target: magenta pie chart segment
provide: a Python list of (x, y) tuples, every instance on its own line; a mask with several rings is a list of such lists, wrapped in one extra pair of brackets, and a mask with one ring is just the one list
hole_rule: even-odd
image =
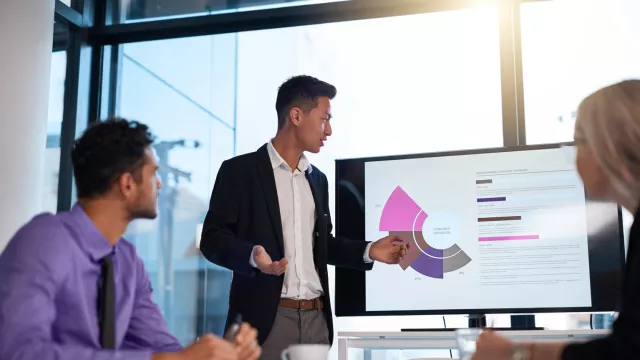
[[(419, 273), (430, 278), (443, 279), (445, 273), (456, 271), (469, 263), (471, 259), (456, 243), (444, 249), (439, 249), (430, 245), (423, 234), (424, 223), (430, 220), (428, 214), (398, 185), (389, 197), (384, 206), (380, 220), (379, 230), (388, 232), (392, 235), (398, 236), (411, 245), (408, 253), (399, 264), (404, 271), (410, 267)], [(436, 215), (436, 219), (441, 218)]]
[(380, 222), (380, 231), (421, 231), (422, 225), (427, 216), (417, 204), (406, 194), (402, 188), (398, 186), (392, 193), (384, 206)]

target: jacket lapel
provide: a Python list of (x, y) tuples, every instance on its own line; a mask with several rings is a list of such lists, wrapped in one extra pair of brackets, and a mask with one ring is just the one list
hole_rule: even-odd
[(311, 170), (311, 164), (305, 174), (310, 186), (314, 200), (317, 219), (322, 219), (323, 209), (321, 201), (319, 185), (316, 177)]
[(273, 170), (266, 145), (263, 145), (257, 152), (258, 160), (257, 168), (260, 180), (266, 199), (268, 210), (275, 233), (280, 247), (284, 255), (283, 233), (280, 213), (277, 190)]
[[(314, 261), (317, 269), (324, 264), (325, 266), (327, 262), (326, 255), (327, 220), (326, 217), (328, 215), (324, 214), (323, 191), (317, 171), (310, 171), (311, 167), (310, 167), (305, 174), (311, 189), (314, 200), (315, 206), (316, 219), (314, 227), (314, 234), (313, 238), (314, 242), (313, 251)], [(323, 282), (323, 271), (318, 271)]]

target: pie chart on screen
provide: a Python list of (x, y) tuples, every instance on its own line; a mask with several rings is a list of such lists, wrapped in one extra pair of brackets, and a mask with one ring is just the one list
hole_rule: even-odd
[(399, 265), (404, 270), (410, 267), (422, 275), (433, 278), (443, 279), (445, 273), (456, 271), (464, 267), (472, 260), (456, 243), (460, 236), (460, 224), (455, 214), (446, 212), (437, 212), (429, 213), (422, 209), (401, 187), (397, 186), (389, 197), (384, 206), (380, 220), (379, 230), (401, 238), (411, 244), (408, 253)]

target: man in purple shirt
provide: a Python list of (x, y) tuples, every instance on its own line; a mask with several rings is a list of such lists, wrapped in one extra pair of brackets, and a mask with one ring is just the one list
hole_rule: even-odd
[(169, 332), (161, 313), (152, 299), (151, 285), (143, 264), (133, 245), (121, 237), (133, 219), (152, 219), (156, 217), (157, 197), (161, 184), (156, 174), (158, 167), (151, 146), (154, 138), (145, 125), (120, 119), (114, 119), (91, 126), (76, 143), (72, 155), (78, 202), (70, 212), (37, 215), (17, 232), (0, 257), (0, 360), (50, 360), (75, 359), (108, 360), (253, 360), (258, 358), (261, 350), (256, 341), (256, 330), (244, 323), (233, 342), (207, 334), (185, 349)]

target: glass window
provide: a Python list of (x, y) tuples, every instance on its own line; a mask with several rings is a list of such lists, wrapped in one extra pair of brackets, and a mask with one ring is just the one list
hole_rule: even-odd
[(150, 275), (154, 289), (154, 298), (163, 312), (171, 331), (185, 345), (191, 342), (205, 329), (221, 335), (226, 317), (231, 272), (210, 263), (200, 256), (197, 246), (202, 222), (208, 209), (210, 195), (217, 171), (222, 161), (234, 156), (236, 34), (123, 45), (122, 50), (121, 84), (118, 114), (127, 118), (141, 121), (149, 125), (158, 138), (155, 147), (160, 165), (159, 173), (164, 186), (159, 197), (159, 217), (152, 221), (137, 221), (131, 224), (125, 236), (136, 245)]
[(63, 115), (67, 56), (65, 51), (60, 51), (52, 53), (50, 81), (47, 132), (45, 161), (45, 172), (43, 210), (55, 213), (57, 211), (58, 189), (58, 185), (60, 161), (60, 138)]
[(521, 5), (521, 20), (524, 97), (527, 144), (572, 141), (577, 106), (584, 97), (601, 87), (629, 78), (640, 77), (640, 44), (637, 40), (640, 36), (640, 25), (635, 15), (640, 13), (640, 2), (633, 0), (556, 0), (552, 1), (525, 3)]
[[(309, 158), (330, 178), (334, 179), (334, 159), (341, 158), (503, 146), (498, 21), (496, 7), (482, 7), (465, 10), (222, 35), (131, 44), (122, 46), (123, 60), (119, 115), (145, 122), (159, 135), (158, 155), (163, 163), (165, 185), (160, 202), (160, 218), (153, 221), (140, 221), (133, 223), (127, 235), (136, 245), (153, 279), (155, 298), (165, 313), (172, 331), (186, 344), (202, 331), (221, 332), (227, 311), (230, 273), (209, 263), (200, 256), (196, 248), (199, 227), (207, 210), (210, 194), (220, 162), (235, 155), (255, 151), (276, 133), (277, 119), (274, 107), (278, 86), (289, 77), (300, 74), (316, 76), (337, 86), (338, 94), (333, 103), (333, 135), (322, 152)], [(401, 327), (441, 326), (443, 317), (397, 317), (380, 322), (378, 318), (336, 318), (336, 329), (340, 331), (358, 329), (396, 330)], [(447, 326), (464, 327), (468, 322), (464, 316), (447, 318)], [(330, 179), (331, 206), (333, 211), (333, 183)]]
[[(640, 2), (633, 0), (556, 0), (549, 2), (534, 2), (521, 4), (521, 18), (524, 100), (525, 104), (526, 140), (528, 144), (553, 143), (573, 140), (577, 106), (583, 98), (601, 87), (629, 78), (640, 77), (640, 44), (637, 40), (640, 35), (640, 25), (633, 15), (640, 13)], [(549, 315), (537, 315), (538, 326), (544, 326), (550, 329), (590, 328), (589, 315)], [(628, 211), (623, 210), (623, 224), (626, 244), (633, 217)]]
[(159, 18), (172, 18), (186, 16), (213, 15), (223, 13), (242, 11), (248, 11), (273, 8), (305, 5), (344, 1), (348, 0), (215, 0), (211, 1), (197, 0), (183, 0), (179, 1), (171, 0), (120, 0), (121, 16), (124, 22), (155, 20)]
[(81, 11), (84, 4), (84, 0), (56, 0), (76, 10)]

